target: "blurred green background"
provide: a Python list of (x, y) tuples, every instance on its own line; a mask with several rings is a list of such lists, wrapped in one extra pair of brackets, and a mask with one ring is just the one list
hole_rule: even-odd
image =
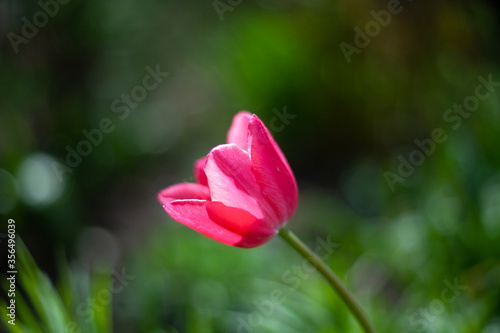
[[(500, 87), (480, 88), (489, 97), (475, 100), (474, 111), (453, 112), (453, 105), (473, 101), (482, 79), (500, 82), (499, 7), (494, 1), (402, 1), (390, 18), (382, 14), (392, 5), (386, 1), (262, 0), (248, 1), (86, 0), (54, 1), (0, 0), (0, 211), (2, 218), (0, 234), (7, 234), (7, 219), (15, 219), (17, 235), (23, 238), (39, 269), (18, 243), (20, 289), (16, 328), (5, 324), (2, 329), (21, 332), (361, 332), (340, 299), (315, 272), (290, 274), (303, 260), (279, 238), (251, 251), (233, 248), (212, 241), (173, 221), (156, 200), (156, 192), (172, 184), (193, 179), (192, 162), (223, 142), (233, 116), (239, 109), (255, 113), (267, 124), (286, 155), (298, 181), (301, 196), (297, 213), (288, 226), (312, 246), (328, 237), (339, 246), (326, 260), (365, 307), (379, 332), (500, 332)], [(414, 140), (427, 141), (438, 128), (447, 138), (425, 156)], [(281, 302), (268, 304), (277, 289), (282, 295)], [(110, 279), (124, 288), (108, 289)], [(341, 45), (353, 47), (346, 58)], [(124, 269), (129, 280), (115, 278)], [(419, 165), (402, 167), (411, 158)], [(155, 80), (150, 71), (160, 71)]]

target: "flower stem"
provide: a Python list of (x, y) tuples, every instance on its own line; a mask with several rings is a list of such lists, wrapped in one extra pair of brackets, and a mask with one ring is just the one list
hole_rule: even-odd
[(364, 312), (359, 303), (330, 268), (306, 245), (291, 231), (284, 226), (279, 232), (279, 235), (284, 239), (312, 265), (324, 276), (349, 308), (366, 333), (376, 333), (375, 329)]

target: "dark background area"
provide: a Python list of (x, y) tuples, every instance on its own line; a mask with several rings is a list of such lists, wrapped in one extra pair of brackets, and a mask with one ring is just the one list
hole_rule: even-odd
[[(475, 93), (481, 77), (499, 82), (499, 5), (492, 1), (401, 1), (401, 13), (392, 15), (366, 45), (347, 59), (340, 46), (343, 42), (355, 47), (356, 30), (375, 20), (371, 11), (387, 10), (388, 1), (260, 1), (220, 2), (232, 8), (220, 15), (211, 1), (69, 1), (65, 4), (47, 1), (58, 10), (27, 39), (25, 25), (44, 9), (37, 1), (0, 1), (0, 210), (4, 234), (8, 217), (16, 220), (17, 235), (23, 238), (41, 270), (47, 272), (56, 285), (61, 279), (56, 258), (63, 252), (76, 277), (100, 267), (126, 267), (136, 278), (123, 292), (113, 296), (113, 324), (115, 332), (239, 332), (240, 319), (256, 311), (254, 300), (266, 299), (274, 288), (288, 288), (281, 275), (300, 260), (279, 238), (253, 251), (231, 248), (206, 239), (169, 218), (155, 198), (157, 192), (173, 183), (193, 180), (192, 163), (224, 140), (234, 114), (243, 109), (257, 114), (272, 131), (296, 175), (300, 192), (299, 209), (288, 226), (313, 246), (318, 237), (330, 237), (341, 246), (327, 261), (364, 305), (380, 332), (500, 332), (500, 153), (500, 86), (479, 103), (476, 110), (449, 122), (446, 111)], [(342, 304), (321, 278), (314, 276), (289, 293), (283, 303), (252, 330), (256, 332), (360, 332)], [(411, 173), (392, 185), (387, 182), (388, 172), (398, 175), (401, 161), (420, 149), (414, 141), (429, 139), (438, 127), (447, 137)], [(125, 115), (122, 94), (130, 94), (156, 66), (169, 74)], [(114, 130), (104, 134), (75, 167), (68, 168), (68, 150), (76, 150), (106, 117)], [(418, 311), (440, 301), (445, 281), (457, 280), (468, 288), (452, 302), (427, 317)], [(273, 131), (284, 110), (295, 117)]]

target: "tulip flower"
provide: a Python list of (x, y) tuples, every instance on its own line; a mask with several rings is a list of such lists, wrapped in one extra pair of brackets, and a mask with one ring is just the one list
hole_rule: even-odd
[(285, 240), (324, 276), (349, 308), (366, 333), (376, 333), (358, 302), (329, 267), (292, 232), (284, 226), (294, 214), (298, 200), (298, 191), (293, 173), (284, 155), (261, 120), (255, 115), (245, 112), (239, 112), (234, 118), (227, 136), (227, 143), (213, 148), (208, 155), (196, 161), (194, 167), (196, 183), (181, 183), (168, 187), (159, 193), (158, 198), (167, 213), (175, 220), (215, 240), (235, 247), (252, 248), (264, 244), (278, 233)]
[(194, 171), (197, 183), (181, 183), (167, 188), (159, 193), (158, 198), (167, 213), (175, 220), (215, 240), (233, 246), (248, 248), (259, 246), (270, 240), (292, 216), (297, 206), (298, 192), (294, 175), (284, 155), (261, 120), (257, 116), (243, 111), (235, 116), (227, 135), (227, 143), (213, 148), (208, 155), (195, 162)]

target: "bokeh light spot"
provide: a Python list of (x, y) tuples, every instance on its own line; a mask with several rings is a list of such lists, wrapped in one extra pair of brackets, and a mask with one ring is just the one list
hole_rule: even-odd
[(53, 158), (43, 153), (37, 153), (31, 155), (23, 161), (18, 171), (18, 179), (20, 184), (21, 198), (28, 204), (34, 206), (45, 206), (53, 203), (59, 198), (63, 191), (64, 187), (64, 183), (59, 180), (52, 166), (55, 161)]

